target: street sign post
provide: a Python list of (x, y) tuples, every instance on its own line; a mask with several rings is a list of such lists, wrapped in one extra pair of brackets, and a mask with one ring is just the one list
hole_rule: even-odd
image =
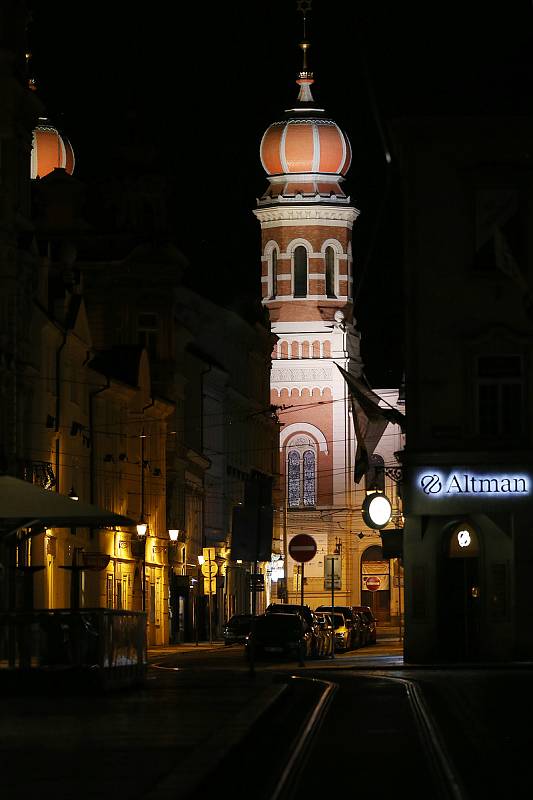
[(300, 563), (301, 577), (301, 605), (304, 606), (304, 563), (310, 561), (316, 555), (317, 549), (317, 545), (314, 538), (307, 534), (298, 534), (291, 539), (288, 548), (289, 554), (295, 561)]

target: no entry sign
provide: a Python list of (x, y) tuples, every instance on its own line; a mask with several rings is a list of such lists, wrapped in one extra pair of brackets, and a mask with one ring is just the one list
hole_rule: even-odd
[(317, 549), (316, 541), (310, 535), (304, 534), (298, 534), (292, 538), (288, 546), (288, 550), (291, 557), (294, 561), (302, 563), (308, 562), (316, 555)]
[(364, 579), (366, 584), (366, 589), (371, 591), (375, 591), (379, 590), (380, 586), (380, 581), (379, 577), (375, 576), (369, 576)]

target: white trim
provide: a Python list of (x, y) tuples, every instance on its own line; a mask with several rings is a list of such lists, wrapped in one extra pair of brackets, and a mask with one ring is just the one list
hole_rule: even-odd
[(307, 256), (308, 260), (314, 256), (311, 243), (306, 239), (297, 237), (291, 240), (288, 244), (286, 250), (286, 257), (293, 259), (296, 247), (300, 246), (304, 246), (307, 252)]
[(312, 424), (301, 422), (297, 422), (289, 425), (285, 428), (280, 435), (280, 452), (285, 447), (285, 443), (287, 439), (299, 433), (307, 433), (314, 437), (318, 444), (320, 452), (328, 453), (327, 441), (322, 431)]
[(359, 215), (359, 210), (351, 206), (326, 206), (322, 205), (306, 206), (291, 205), (284, 207), (278, 207), (258, 208), (253, 210), (254, 214), (262, 224), (270, 222), (277, 222), (281, 224), (286, 221), (290, 224), (291, 221), (297, 221), (299, 226), (305, 224), (311, 225), (316, 224), (317, 219), (321, 219), (321, 225), (325, 225), (332, 221), (336, 221), (339, 226), (352, 224)]
[(264, 221), (260, 220), (262, 229), (268, 230), (273, 228), (294, 227), (301, 228), (307, 226), (316, 227), (318, 223), (321, 227), (334, 227), (351, 230), (354, 220), (343, 220), (336, 218), (332, 219), (324, 218), (298, 219), (295, 218), (289, 221), (281, 220)]
[[(305, 297), (294, 297), (292, 294), (287, 296), (279, 296), (275, 298), (275, 302), (296, 302), (313, 300), (311, 301), (324, 301), (326, 295), (313, 295), (309, 294)], [(330, 302), (334, 303), (338, 301), (353, 302), (353, 299), (347, 295), (341, 294), (334, 298), (330, 298)], [(268, 302), (267, 298), (263, 298), (263, 303)]]
[(312, 168), (313, 172), (318, 172), (320, 164), (320, 157), (321, 153), (320, 148), (320, 141), (318, 127), (315, 122), (312, 127), (313, 137), (313, 159)]
[(279, 148), (279, 152), (280, 162), (282, 167), (283, 173), (288, 173), (288, 167), (285, 156), (285, 145), (287, 132), (289, 126), (285, 125), (283, 129), (282, 134), (280, 141)]

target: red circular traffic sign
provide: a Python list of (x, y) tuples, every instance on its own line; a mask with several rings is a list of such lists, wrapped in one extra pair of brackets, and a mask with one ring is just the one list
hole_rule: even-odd
[(316, 555), (317, 549), (316, 541), (310, 535), (304, 534), (298, 534), (292, 538), (288, 546), (289, 553), (293, 560), (302, 563), (309, 561)]
[(366, 588), (371, 591), (375, 591), (379, 589), (380, 585), (380, 581), (379, 577), (375, 576), (370, 576), (366, 578)]

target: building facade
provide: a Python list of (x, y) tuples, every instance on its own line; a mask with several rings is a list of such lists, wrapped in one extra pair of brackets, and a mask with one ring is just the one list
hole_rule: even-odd
[(531, 440), (533, 297), (532, 233), (529, 216), (533, 199), (529, 151), (533, 130), (530, 118), (425, 118), (397, 120), (393, 128), (401, 169), (405, 201), (406, 401), (408, 407), (406, 449), (403, 455), (405, 532), (404, 549), (406, 596), (405, 660), (423, 662), (440, 660), (491, 661), (531, 658), (533, 650), (530, 579), (532, 552), (531, 522), (533, 498)]
[[(275, 520), (276, 538), (281, 544), (280, 553), (274, 553), (276, 574), (282, 575), (279, 563), (284, 562), (284, 575), (274, 589), (272, 599), (296, 601), (302, 596), (302, 568), (290, 558), (289, 547), (292, 537), (300, 532), (312, 535), (317, 545), (317, 555), (303, 567), (304, 599), (311, 607), (330, 602), (332, 576), (325, 573), (326, 565), (335, 562), (334, 589), (337, 604), (369, 604), (381, 620), (400, 619), (402, 602), (399, 563), (383, 557), (379, 532), (365, 526), (360, 510), (371, 479), (354, 482), (355, 455), (357, 446), (348, 387), (338, 365), (355, 378), (362, 378), (363, 366), (352, 298), (353, 270), (352, 229), (359, 213), (343, 190), (343, 183), (352, 158), (348, 135), (312, 100), (313, 75), (305, 68), (298, 76), (299, 93), (297, 103), (267, 129), (260, 144), (261, 161), (269, 183), (254, 212), (262, 228), (262, 302), (268, 310), (277, 341), (272, 355), (271, 402), (277, 407), (280, 424), (280, 481)], [(397, 482), (391, 478), (402, 443), (399, 428), (390, 424), (375, 449), (375, 463), (380, 471), (379, 490), (387, 493), (394, 509), (392, 524), (402, 524)], [(392, 407), (398, 404), (398, 389), (375, 390)]]

